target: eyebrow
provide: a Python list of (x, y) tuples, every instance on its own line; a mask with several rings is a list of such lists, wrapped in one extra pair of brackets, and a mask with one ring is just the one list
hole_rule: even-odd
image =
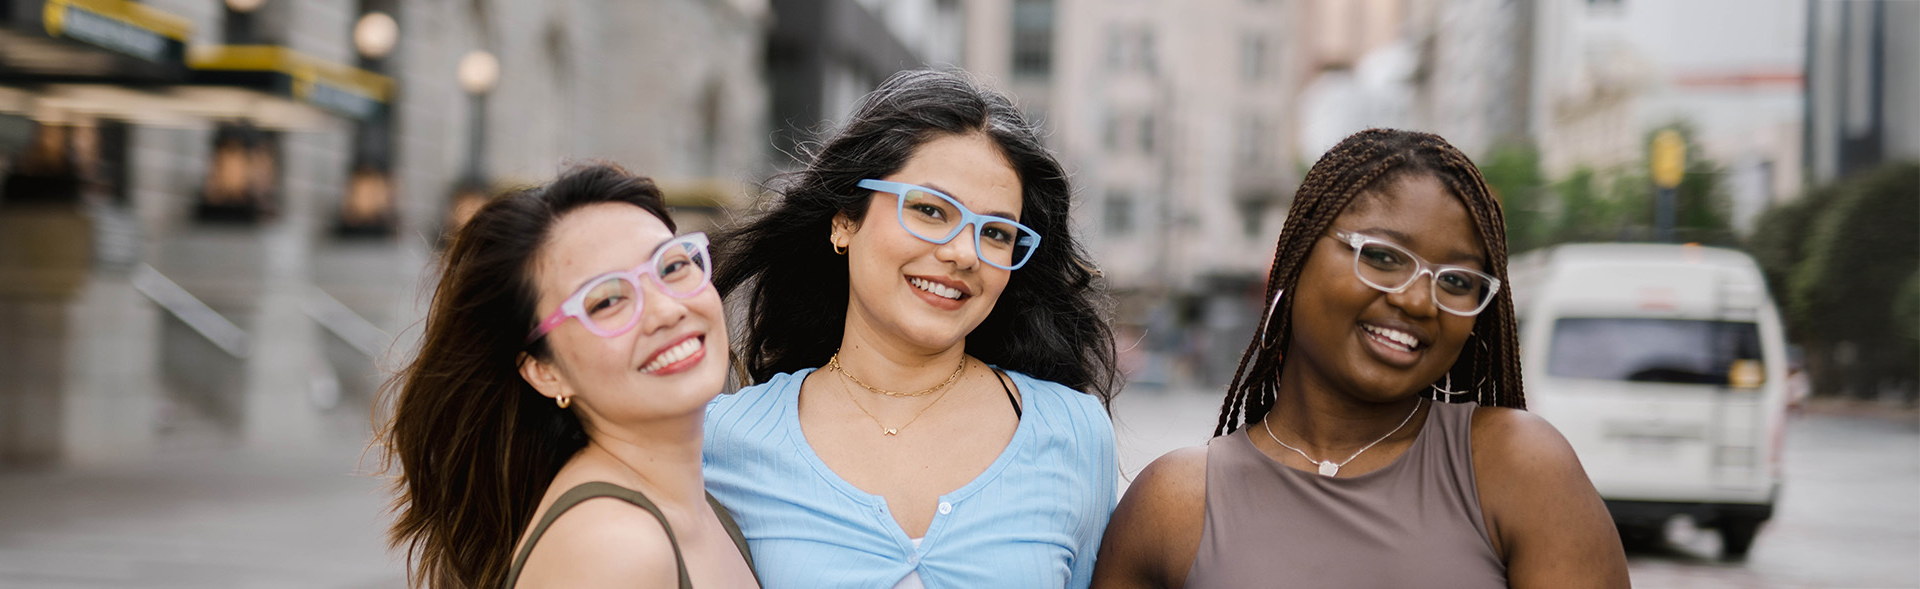
[[(1017, 219), (1017, 214), (1004, 211), (973, 211), (977, 214), (1000, 217), (1012, 220)], [(918, 185), (920, 186), (934, 190), (958, 201), (958, 197), (953, 195), (953, 192), (932, 183)]]
[[(1352, 232), (1370, 236), (1387, 237), (1402, 247), (1410, 247), (1405, 245), (1414, 241), (1408, 234), (1392, 229), (1381, 227), (1372, 227)], [(1457, 265), (1468, 262), (1478, 263), (1483, 270), (1488, 267), (1488, 263), (1483, 256), (1459, 250), (1451, 250), (1439, 261), (1444, 264)]]

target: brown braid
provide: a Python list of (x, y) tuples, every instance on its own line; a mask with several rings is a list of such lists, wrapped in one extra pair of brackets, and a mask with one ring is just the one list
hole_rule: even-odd
[[(1358, 198), (1409, 174), (1422, 173), (1434, 176), (1465, 204), (1487, 251), (1489, 272), (1503, 282), (1491, 306), (1476, 317), (1476, 325), (1449, 374), (1454, 390), (1472, 389), (1479, 405), (1525, 409), (1508, 267), (1503, 212), (1473, 162), (1436, 134), (1388, 129), (1370, 129), (1347, 137), (1314, 163), (1296, 193), (1278, 240), (1263, 303), (1271, 303), (1278, 292), (1292, 292), (1319, 236)], [(1290, 336), (1291, 297), (1282, 297), (1278, 305), (1269, 305), (1259, 319), (1262, 326), (1243, 354), (1228, 389), (1214, 436), (1232, 433), (1243, 425), (1260, 421), (1274, 406), (1283, 364), (1280, 351), (1286, 349)], [(1447, 402), (1444, 395), (1430, 395)]]

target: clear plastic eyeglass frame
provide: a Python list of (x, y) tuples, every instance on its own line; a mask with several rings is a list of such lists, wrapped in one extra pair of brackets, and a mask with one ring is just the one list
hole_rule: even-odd
[[(1038, 247), (1041, 237), (1036, 231), (1011, 219), (998, 216), (978, 214), (967, 208), (956, 199), (939, 191), (917, 185), (872, 179), (864, 179), (856, 184), (861, 188), (893, 194), (897, 197), (896, 219), (908, 233), (931, 243), (944, 244), (954, 240), (967, 225), (972, 225), (976, 255), (981, 261), (997, 268), (1012, 271), (1024, 266)], [(920, 234), (907, 225), (905, 215), (907, 193), (914, 191), (923, 192), (942, 199), (959, 211), (961, 218), (945, 236), (937, 238)], [(989, 223), (1005, 223), (1018, 229), (1013, 243), (1014, 253), (1012, 263), (1005, 266), (990, 259), (981, 248), (981, 234)]]
[[(1461, 316), (1475, 316), (1484, 310), (1494, 298), (1502, 283), (1498, 278), (1477, 270), (1461, 266), (1430, 263), (1404, 247), (1389, 241), (1342, 230), (1333, 230), (1330, 235), (1354, 250), (1354, 273), (1364, 284), (1381, 291), (1391, 293), (1403, 292), (1420, 279), (1422, 274), (1428, 275), (1432, 283), (1429, 291), (1435, 306), (1449, 313)], [(1362, 258), (1363, 249), (1371, 245), (1383, 246), (1413, 262), (1415, 269), (1402, 284), (1389, 286), (1368, 279), (1361, 265), (1366, 263)], [(1477, 304), (1469, 310), (1453, 309), (1441, 300), (1439, 281), (1442, 274), (1460, 273), (1484, 282), (1486, 290)]]
[[(708, 251), (710, 241), (705, 233), (694, 232), (662, 242), (648, 261), (631, 270), (611, 272), (594, 277), (562, 303), (556, 310), (543, 319), (526, 340), (527, 345), (537, 341), (570, 318), (576, 318), (590, 333), (605, 338), (621, 335), (636, 325), (644, 309), (644, 297), (641, 282), (642, 277), (650, 278), (661, 293), (680, 299), (693, 297), (704, 291), (711, 283), (711, 258)], [(600, 326), (593, 321), (584, 306), (586, 299), (595, 288), (610, 278), (625, 281), (636, 297), (635, 306), (622, 326), (615, 327)], [(666, 283), (657, 270), (663, 259), (677, 250), (689, 253), (688, 259), (699, 267), (702, 275), (698, 284), (685, 292), (678, 292)]]

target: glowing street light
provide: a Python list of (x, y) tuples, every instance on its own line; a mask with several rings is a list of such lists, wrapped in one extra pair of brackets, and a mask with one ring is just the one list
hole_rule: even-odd
[(366, 13), (356, 23), (353, 33), (355, 47), (362, 56), (369, 59), (381, 59), (389, 56), (397, 44), (399, 33), (399, 28), (394, 18), (383, 12), (375, 11)]
[(461, 88), (469, 94), (482, 95), (492, 90), (498, 82), (500, 75), (500, 63), (494, 55), (484, 50), (472, 50), (463, 57), (458, 64), (457, 77)]

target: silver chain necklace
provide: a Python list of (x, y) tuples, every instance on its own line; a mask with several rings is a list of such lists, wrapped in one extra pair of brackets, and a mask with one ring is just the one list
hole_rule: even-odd
[[(1280, 441), (1271, 429), (1271, 418), (1262, 418), (1263, 427), (1274, 442), (1287, 449), (1294, 451), (1310, 462), (1317, 465), (1319, 474), (1328, 477), (1336, 476), (1340, 468), (1380, 442), (1386, 439), (1404, 427), (1418, 411), (1422, 404), (1417, 401), (1415, 407), (1398, 426), (1354, 453), (1345, 460), (1337, 463), (1330, 460), (1322, 461), (1316, 460), (1303, 451)], [(1270, 412), (1267, 417), (1272, 417)]]

